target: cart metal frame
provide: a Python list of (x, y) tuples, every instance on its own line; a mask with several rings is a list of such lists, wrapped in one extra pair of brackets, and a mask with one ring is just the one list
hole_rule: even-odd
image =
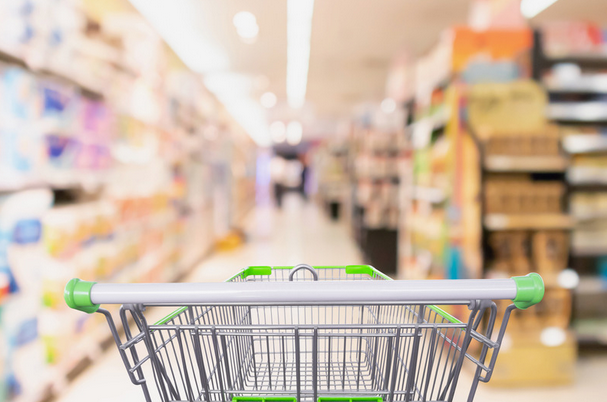
[[(146, 401), (281, 402), (380, 401), (452, 401), (464, 361), (476, 366), (467, 400), (472, 401), (479, 383), (490, 380), (511, 312), (516, 308), (526, 308), (541, 301), (544, 289), (541, 277), (535, 274), (509, 279), (479, 280), (394, 281), (370, 266), (314, 267), (301, 264), (294, 267), (248, 267), (223, 283), (201, 284), (97, 284), (74, 279), (67, 284), (65, 295), (68, 306), (90, 313), (97, 312), (105, 316), (131, 381), (142, 388)], [(175, 311), (153, 324), (146, 320), (146, 307), (179, 306)], [(439, 305), (467, 305), (469, 317), (463, 322), (444, 311)], [(123, 304), (118, 313), (124, 330), (123, 342), (111, 314), (99, 304)], [(502, 313), (500, 327), (493, 333), (498, 313), (496, 299), (510, 299), (515, 302)], [(473, 342), (479, 343), (475, 354), (467, 352)], [(152, 377), (155, 387), (148, 386)]]

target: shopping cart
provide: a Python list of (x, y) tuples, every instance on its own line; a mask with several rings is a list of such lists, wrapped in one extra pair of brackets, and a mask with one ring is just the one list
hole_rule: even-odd
[[(98, 312), (105, 315), (131, 381), (142, 388), (146, 401), (266, 402), (453, 401), (463, 362), (474, 367), (468, 401), (472, 400), (479, 383), (490, 380), (511, 311), (516, 308), (526, 308), (541, 301), (544, 291), (542, 278), (536, 273), (510, 279), (394, 281), (370, 266), (314, 267), (304, 264), (293, 267), (248, 267), (224, 283), (126, 284), (98, 284), (73, 279), (66, 285), (65, 298), (69, 306), (89, 313)], [(119, 314), (125, 332), (123, 342), (110, 313), (100, 308), (100, 304), (122, 304)], [(469, 317), (463, 322), (441, 309), (438, 305), (466, 305), (469, 310)], [(496, 299), (510, 299), (514, 302), (503, 314), (500, 329), (494, 334), (497, 312)], [(148, 323), (146, 317), (161, 306), (178, 309), (153, 324)], [(473, 354), (468, 348), (474, 341), (477, 345)], [(156, 387), (148, 386), (152, 378)]]

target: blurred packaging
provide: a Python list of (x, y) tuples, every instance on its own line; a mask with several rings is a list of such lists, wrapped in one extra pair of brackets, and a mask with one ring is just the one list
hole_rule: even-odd
[(563, 209), (563, 198), (565, 194), (565, 187), (563, 183), (559, 181), (531, 181), (530, 177), (524, 174), (512, 175), (491, 176), (486, 179), (485, 204), (487, 213), (523, 214), (550, 213), (561, 213)]

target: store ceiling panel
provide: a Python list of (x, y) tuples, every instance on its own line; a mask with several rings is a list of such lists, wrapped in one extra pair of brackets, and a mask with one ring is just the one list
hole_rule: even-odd
[[(434, 43), (441, 30), (450, 25), (466, 22), (469, 0), (409, 0), (405, 1), (385, 0), (316, 0), (314, 9), (307, 100), (317, 119), (331, 119), (350, 115), (354, 105), (372, 98), (382, 99), (390, 62), (396, 53), (407, 47), (415, 55), (426, 50)], [(200, 10), (205, 14), (204, 29), (209, 40), (217, 42), (224, 48), (229, 60), (230, 71), (256, 78), (258, 95), (267, 90), (273, 91), (281, 102), (286, 102), (286, 35), (287, 31), (286, 1), (250, 0), (205, 0), (200, 2)], [(237, 34), (231, 18), (237, 13), (244, 10), (255, 14), (260, 29), (257, 40), (253, 44), (244, 43)]]
[(312, 35), (308, 98), (314, 105), (318, 113), (327, 116), (339, 116), (351, 113), (353, 106), (361, 102), (373, 99), (381, 100), (385, 93), (385, 87), (389, 66), (395, 55), (406, 48), (413, 55), (419, 55), (435, 43), (441, 31), (450, 25), (466, 23), (468, 14), (469, 0), (409, 0), (405, 1), (383, 0), (317, 0), (315, 5)]

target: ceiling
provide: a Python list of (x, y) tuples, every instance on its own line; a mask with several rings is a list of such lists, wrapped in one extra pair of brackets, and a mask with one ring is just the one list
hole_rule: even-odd
[[(230, 72), (246, 75), (253, 79), (254, 85), (251, 95), (257, 100), (264, 91), (273, 91), (278, 97), (278, 105), (268, 113), (269, 120), (298, 117), (303, 119), (307, 134), (321, 135), (335, 125), (329, 124), (351, 115), (354, 106), (364, 101), (381, 100), (385, 95), (385, 86), (389, 68), (394, 56), (408, 48), (414, 56), (424, 52), (436, 41), (440, 32), (449, 25), (466, 23), (469, 0), (315, 0), (312, 30), (310, 63), (306, 102), (303, 112), (292, 112), (286, 105), (286, 24), (286, 0), (201, 0), (198, 4), (204, 31), (208, 40), (221, 46), (227, 55)], [(260, 30), (256, 42), (252, 44), (243, 43), (238, 36), (232, 22), (233, 15), (244, 10), (255, 14)], [(305, 122), (316, 122), (313, 127)]]
[(381, 100), (385, 95), (385, 86), (390, 64), (396, 55), (404, 50), (408, 50), (413, 55), (420, 55), (436, 42), (440, 32), (450, 25), (466, 23), (469, 0), (373, 0), (316, 0), (312, 32), (310, 67), (307, 99), (312, 103), (319, 116), (328, 117), (337, 117), (350, 114), (355, 105), (368, 100)]
[[(220, 49), (227, 60), (227, 72), (246, 77), (250, 83), (247, 96), (256, 102), (264, 91), (272, 91), (278, 96), (278, 103), (273, 109), (266, 111), (266, 122), (299, 118), (304, 124), (304, 136), (313, 137), (330, 134), (339, 121), (349, 118), (356, 106), (364, 102), (379, 102), (385, 95), (385, 88), (390, 66), (396, 56), (407, 54), (410, 58), (421, 55), (437, 42), (440, 33), (447, 27), (467, 22), (471, 3), (477, 0), (315, 0), (312, 26), (311, 49), (306, 104), (302, 110), (292, 111), (286, 103), (287, 0), (175, 0), (170, 7), (174, 10), (187, 3), (189, 7), (180, 18), (194, 21), (201, 41), (208, 42), (209, 49)], [(560, 0), (536, 17), (534, 21), (585, 19), (606, 23), (605, 0)], [(240, 11), (249, 11), (256, 16), (260, 34), (254, 43), (245, 43), (240, 39), (232, 22), (233, 16)], [(491, 0), (502, 4), (518, 0)]]

